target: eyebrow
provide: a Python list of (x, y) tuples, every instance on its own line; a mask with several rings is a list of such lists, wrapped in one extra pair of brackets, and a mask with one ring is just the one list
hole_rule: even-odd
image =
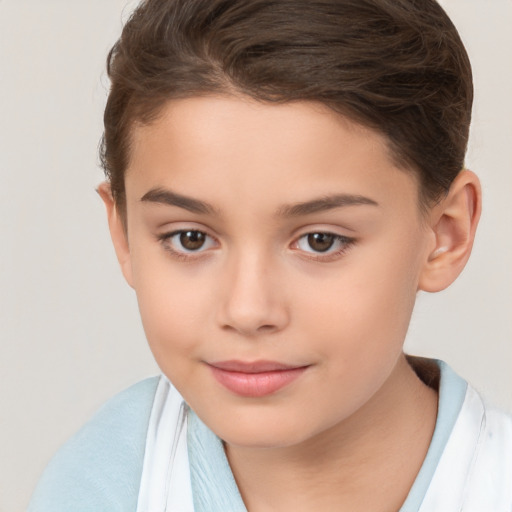
[(336, 194), (326, 196), (316, 199), (291, 205), (285, 205), (278, 209), (278, 216), (287, 217), (303, 216), (319, 212), (331, 210), (336, 208), (357, 205), (364, 205), (379, 206), (377, 202), (370, 198), (361, 195), (343, 194)]
[[(377, 202), (365, 196), (348, 194), (335, 194), (322, 197), (308, 201), (294, 204), (281, 206), (276, 212), (276, 216), (281, 217), (292, 217), (303, 216), (342, 207), (358, 205), (364, 205), (379, 206)], [(208, 203), (203, 201), (179, 194), (168, 189), (156, 188), (147, 192), (141, 199), (142, 202), (148, 202), (174, 206), (185, 209), (193, 213), (219, 215), (219, 211)]]
[(194, 213), (203, 214), (218, 214), (217, 210), (211, 205), (203, 201), (179, 194), (166, 189), (157, 188), (149, 191), (141, 198), (141, 202), (150, 202), (179, 207)]

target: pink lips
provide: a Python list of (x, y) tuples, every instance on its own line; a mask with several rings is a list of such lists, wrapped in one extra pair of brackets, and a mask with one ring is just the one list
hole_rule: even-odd
[(289, 384), (302, 375), (309, 366), (300, 366), (300, 367), (285, 365), (276, 362), (268, 361), (245, 362), (239, 361), (224, 361), (209, 364), (213, 374), (217, 381), (232, 392), (238, 395), (246, 397), (262, 397), (276, 392)]

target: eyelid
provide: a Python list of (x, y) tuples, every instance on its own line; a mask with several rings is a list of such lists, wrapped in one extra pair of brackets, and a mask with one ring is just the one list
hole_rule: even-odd
[(203, 224), (198, 223), (190, 221), (178, 221), (174, 222), (168, 222), (159, 226), (155, 228), (156, 233), (155, 235), (157, 239), (164, 239), (179, 233), (193, 231), (201, 232), (202, 233), (217, 241), (218, 243), (218, 236), (213, 234), (211, 229)]
[[(306, 231), (295, 237), (291, 248), (293, 251), (297, 251), (302, 258), (319, 262), (325, 262), (325, 263), (339, 259), (357, 243), (357, 238), (348, 236), (337, 233), (333, 230), (322, 228), (317, 229), (313, 228)], [(332, 252), (324, 252), (306, 251), (297, 246), (300, 240), (312, 234), (321, 234), (319, 233), (333, 236), (337, 240), (342, 242), (342, 246), (338, 249)]]
[[(310, 261), (327, 262), (333, 261), (341, 258), (357, 241), (356, 237), (348, 236), (335, 231), (339, 230), (322, 227), (308, 226), (307, 230), (302, 228), (301, 233), (296, 235), (289, 247), (293, 251), (299, 253), (299, 256)], [(191, 262), (211, 255), (211, 249), (218, 248), (220, 245), (218, 238), (210, 233), (209, 230), (198, 226), (184, 226), (179, 228), (171, 229), (156, 235), (157, 240), (160, 242), (164, 249), (177, 259)], [(170, 241), (176, 235), (190, 231), (195, 232), (199, 232), (203, 234), (214, 242), (213, 246), (208, 247), (205, 249), (200, 248), (197, 250), (181, 250), (174, 248)], [(329, 253), (330, 249), (325, 252), (308, 251), (301, 249), (298, 245), (300, 240), (312, 234), (319, 234), (319, 233), (333, 236), (337, 242), (341, 242), (341, 247)]]
[(171, 241), (174, 236), (189, 232), (196, 232), (204, 234), (206, 237), (214, 242), (214, 246), (218, 246), (219, 243), (216, 237), (210, 234), (207, 230), (196, 227), (181, 227), (183, 228), (173, 229), (157, 235), (157, 240), (163, 247), (167, 251), (173, 256), (184, 261), (191, 261), (208, 255), (209, 251), (212, 247), (208, 247), (204, 249), (202, 247), (195, 251), (193, 250), (180, 250), (173, 246)]

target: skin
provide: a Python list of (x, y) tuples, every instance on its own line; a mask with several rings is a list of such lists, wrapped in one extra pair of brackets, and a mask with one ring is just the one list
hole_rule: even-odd
[[(234, 96), (209, 96), (169, 101), (157, 122), (134, 128), (132, 151), (126, 177), (127, 219), (119, 217), (107, 183), (99, 188), (107, 208), (112, 237), (125, 278), (136, 291), (145, 332), (157, 362), (199, 417), (225, 442), (227, 456), (246, 505), (251, 512), (271, 510), (397, 510), (404, 501), (425, 456), (435, 426), (437, 399), (435, 392), (423, 384), (406, 361), (402, 348), (418, 290), (437, 291), (449, 285), (462, 269), (469, 255), (480, 210), (480, 190), (477, 177), (467, 170), (460, 173), (447, 196), (424, 216), (418, 206), (418, 183), (413, 172), (396, 168), (381, 135), (343, 118), (320, 105), (302, 102), (271, 106)], [(214, 377), (209, 363), (228, 360), (254, 361), (269, 360), (307, 368), (294, 382), (267, 397), (242, 397), (226, 389)], [(341, 194), (350, 196), (353, 203), (306, 212), (294, 206)], [(203, 246), (187, 253), (176, 230), (198, 231), (207, 235)], [(320, 253), (307, 234), (333, 233), (333, 247)], [(176, 194), (209, 204), (207, 208), (192, 202), (176, 204)]]

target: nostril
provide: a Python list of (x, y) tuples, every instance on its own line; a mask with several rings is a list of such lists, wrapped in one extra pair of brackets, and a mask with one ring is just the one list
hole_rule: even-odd
[(227, 323), (222, 326), (223, 331), (230, 331), (242, 333), (243, 335), (252, 336), (259, 334), (269, 334), (277, 330), (278, 330), (278, 326), (270, 324), (266, 324), (256, 327), (252, 327), (248, 325), (232, 325), (229, 323)]
[(276, 329), (276, 326), (272, 325), (263, 325), (256, 329), (260, 332), (265, 332), (272, 331)]

